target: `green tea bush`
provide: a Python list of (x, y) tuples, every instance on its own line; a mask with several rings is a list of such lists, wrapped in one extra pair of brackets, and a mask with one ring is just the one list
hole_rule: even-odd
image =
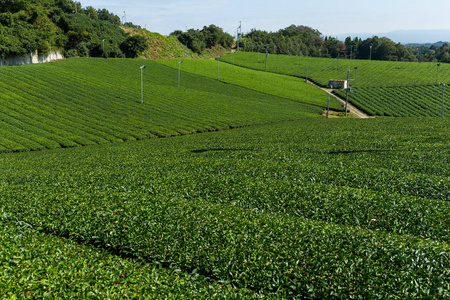
[[(7, 134), (0, 136), (0, 145), (9, 151), (35, 150), (60, 147), (72, 147), (187, 134), (296, 119), (319, 116), (324, 109), (320, 106), (295, 101), (277, 96), (232, 85), (225, 85), (212, 79), (190, 73), (183, 73), (181, 88), (177, 88), (177, 72), (171, 68), (151, 61), (119, 59), (112, 60), (80, 58), (47, 64), (0, 68), (0, 75), (3, 79), (0, 85), (0, 129), (7, 129)], [(144, 76), (144, 104), (141, 104), (139, 67), (147, 63)]]
[(448, 131), (448, 121), (439, 119), (319, 120), (312, 119), (165, 139), (140, 141), (29, 153), (13, 153), (0, 155), (0, 184), (2, 221), (11, 224), (27, 223), (34, 231), (68, 239), (122, 257), (138, 258), (142, 264), (157, 264), (168, 270), (180, 270), (189, 274), (197, 274), (208, 282), (229, 287), (237, 293), (255, 292), (257, 297), (266, 295), (277, 298), (350, 298), (357, 299), (380, 298), (445, 298), (450, 296), (449, 251), (448, 239), (449, 207)]

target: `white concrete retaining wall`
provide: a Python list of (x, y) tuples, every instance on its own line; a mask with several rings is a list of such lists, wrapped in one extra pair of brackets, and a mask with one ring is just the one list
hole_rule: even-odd
[(64, 57), (61, 52), (57, 51), (52, 51), (51, 54), (43, 55), (38, 55), (38, 54), (37, 50), (35, 53), (31, 53), (27, 56), (24, 57), (20, 56), (12, 57), (4, 59), (0, 59), (0, 67), (6, 66), (19, 65), (27, 64), (44, 63), (49, 62), (55, 60), (59, 60), (64, 59)]

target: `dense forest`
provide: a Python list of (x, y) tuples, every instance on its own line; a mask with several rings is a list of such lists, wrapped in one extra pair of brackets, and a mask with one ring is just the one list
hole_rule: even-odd
[(364, 40), (349, 37), (343, 42), (333, 37), (323, 37), (319, 31), (306, 26), (300, 26), (292, 25), (276, 32), (268, 32), (254, 29), (242, 36), (239, 40), (240, 47), (245, 51), (259, 51), (279, 54), (324, 57), (337, 57), (338, 55), (343, 58), (384, 60), (400, 60), (404, 58), (411, 61), (415, 60), (415, 57), (411, 50), (400, 44), (396, 44), (387, 38), (381, 38), (375, 37)]
[(349, 36), (345, 41), (345, 50), (354, 49), (354, 58), (366, 59), (400, 61), (404, 60), (407, 61), (430, 62), (441, 62), (450, 63), (450, 48), (448, 43), (443, 43), (442, 46), (432, 45), (430, 46), (420, 45), (416, 47), (412, 46), (405, 46), (398, 43), (397, 44), (385, 37), (380, 38), (374, 35), (374, 37), (363, 40), (356, 38), (352, 40)]
[(222, 28), (218, 27), (215, 25), (208, 26), (204, 26), (202, 30), (196, 29), (190, 29), (185, 32), (178, 30), (170, 34), (176, 36), (181, 43), (185, 45), (195, 53), (202, 53), (206, 49), (210, 49), (220, 47), (227, 49), (231, 49), (233, 45), (234, 39), (230, 34), (224, 32)]
[(445, 43), (440, 47), (434, 45), (430, 47), (422, 46), (418, 47), (406, 46), (395, 42), (385, 37), (374, 37), (363, 40), (357, 37), (347, 37), (344, 42), (332, 37), (323, 36), (319, 31), (306, 26), (300, 26), (293, 25), (275, 32), (270, 32), (253, 29), (248, 33), (238, 37), (240, 51), (255, 52), (267, 52), (273, 54), (296, 55), (322, 57), (337, 57), (338, 55), (342, 58), (382, 60), (401, 61), (431, 61), (450, 62), (450, 48), (448, 43)]
[[(109, 57), (135, 57), (147, 49), (148, 45), (144, 36), (126, 34), (123, 27), (140, 28), (130, 22), (122, 24), (119, 17), (105, 9), (83, 8), (79, 2), (68, 0), (0, 0), (0, 57), (26, 56), (37, 50), (39, 54), (47, 54), (52, 49), (62, 51), (65, 57), (80, 56)], [(323, 36), (318, 30), (309, 27), (292, 25), (276, 32), (270, 32), (253, 29), (249, 32), (237, 37), (236, 43), (232, 36), (216, 25), (209, 25), (199, 29), (190, 29), (185, 32), (178, 30), (170, 33), (195, 53), (201, 53), (208, 49), (230, 49), (233, 45), (241, 51), (255, 51), (279, 54), (324, 57), (335, 57), (359, 59), (406, 61), (433, 61), (450, 63), (450, 45), (444, 42), (441, 46), (405, 46), (384, 37), (374, 37), (363, 40), (357, 37), (347, 37), (344, 42), (332, 37)]]
[(105, 9), (96, 10), (92, 7), (83, 8), (80, 3), (67, 0), (0, 0), (0, 56), (4, 58), (15, 56), (25, 56), (37, 50), (39, 54), (46, 54), (52, 49), (63, 51), (65, 57), (80, 56), (125, 57), (133, 57), (146, 49), (147, 45), (143, 37), (127, 35), (121, 27), (120, 18)]

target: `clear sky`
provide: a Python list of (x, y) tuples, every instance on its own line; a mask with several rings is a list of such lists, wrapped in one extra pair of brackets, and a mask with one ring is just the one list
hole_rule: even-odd
[(450, 29), (449, 13), (450, 9), (450, 0), (374, 0), (370, 1), (360, 0), (335, 1), (327, 0), (278, 0), (274, 1), (262, 0), (116, 0), (78, 0), (84, 7), (105, 8), (122, 18), (125, 10), (127, 20), (146, 28), (151, 31), (166, 35), (176, 30), (183, 30), (191, 28), (200, 29), (205, 25), (215, 24), (234, 36), (241, 20), (243, 34), (254, 28), (269, 31), (276, 31), (292, 24), (309, 26), (320, 31), (323, 35), (336, 36), (340, 34), (371, 33), (382, 33), (396, 30), (423, 29)]

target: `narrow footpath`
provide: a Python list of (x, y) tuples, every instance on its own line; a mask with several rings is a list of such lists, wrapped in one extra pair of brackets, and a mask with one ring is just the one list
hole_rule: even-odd
[[(359, 118), (365, 118), (363, 119), (371, 118), (375, 118), (375, 117), (367, 115), (367, 114), (358, 109), (354, 106), (352, 104), (348, 103), (348, 110), (353, 114)], [(338, 97), (332, 93), (333, 89), (325, 88), (319, 86), (312, 82), (308, 80), (307, 82), (310, 84), (315, 86), (321, 89), (332, 96), (345, 105), (345, 100), (342, 99)]]

